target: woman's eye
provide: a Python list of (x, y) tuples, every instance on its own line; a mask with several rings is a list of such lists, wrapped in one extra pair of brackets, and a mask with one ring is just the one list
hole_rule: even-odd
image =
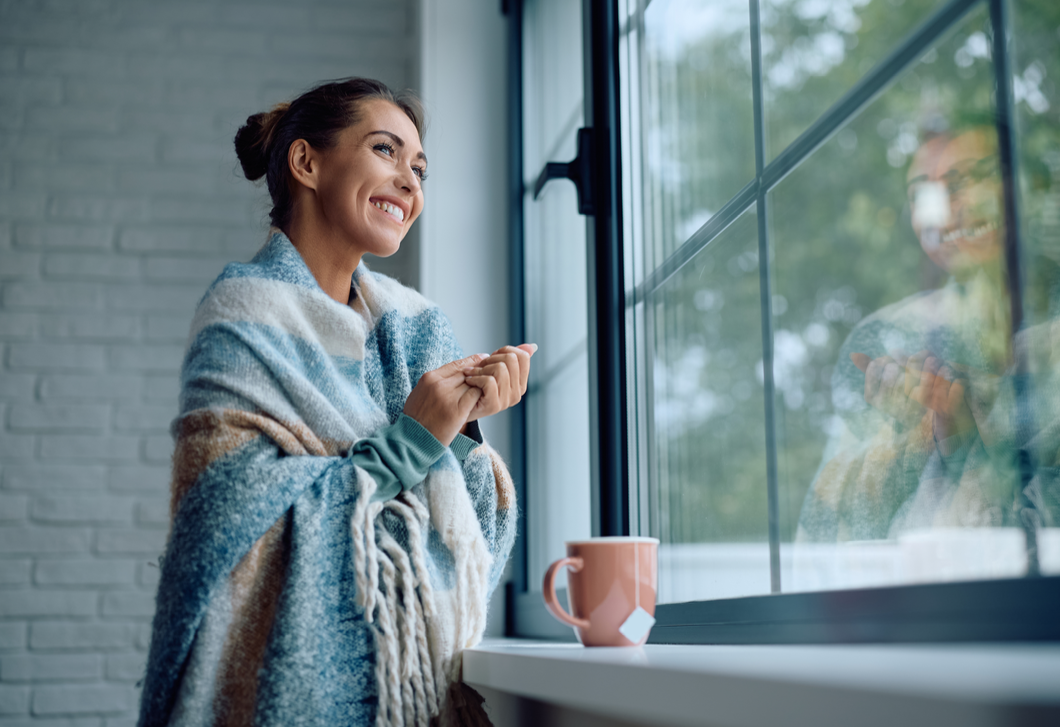
[(426, 169), (419, 167), (413, 167), (413, 171), (419, 178), (421, 182), (426, 180), (428, 175)]
[(389, 156), (394, 156), (394, 150), (393, 146), (387, 143), (380, 143), (374, 146), (375, 150), (385, 153)]

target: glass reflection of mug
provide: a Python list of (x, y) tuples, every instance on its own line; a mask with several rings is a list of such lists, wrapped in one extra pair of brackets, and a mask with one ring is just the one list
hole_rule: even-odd
[[(657, 585), (657, 565), (658, 539), (645, 537), (602, 537), (579, 541), (567, 541), (566, 546), (567, 556), (551, 564), (544, 577), (543, 592), (546, 607), (558, 620), (575, 628), (579, 641), (586, 646), (638, 646), (646, 642), (654, 620)], [(562, 567), (568, 567), (568, 599), (572, 613), (566, 612), (558, 602), (555, 590), (555, 578)]]

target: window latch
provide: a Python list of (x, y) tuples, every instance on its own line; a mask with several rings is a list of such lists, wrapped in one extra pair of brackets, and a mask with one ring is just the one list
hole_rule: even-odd
[(592, 192), (592, 178), (593, 132), (591, 128), (582, 128), (578, 130), (576, 158), (569, 162), (548, 162), (535, 183), (533, 197), (536, 202), (546, 185), (552, 179), (569, 179), (576, 185), (579, 214), (590, 216), (594, 215), (594, 200)]

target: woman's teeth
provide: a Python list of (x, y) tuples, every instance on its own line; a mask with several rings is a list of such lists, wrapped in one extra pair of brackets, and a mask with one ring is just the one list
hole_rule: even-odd
[(943, 242), (949, 242), (961, 239), (974, 239), (980, 236), (997, 230), (997, 222), (987, 222), (975, 227), (967, 228), (960, 228), (949, 231), (943, 237)]
[(404, 221), (404, 213), (401, 208), (384, 202), (374, 202), (373, 204), (378, 208), (392, 215), (402, 222)]

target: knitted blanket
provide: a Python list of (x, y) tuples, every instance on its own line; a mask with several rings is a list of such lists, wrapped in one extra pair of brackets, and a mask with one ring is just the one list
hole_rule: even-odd
[(372, 501), (377, 483), (346, 456), (354, 442), (395, 421), (419, 376), (462, 356), (445, 315), (417, 293), (360, 265), (353, 278), (355, 300), (344, 306), (325, 295), (285, 234), (276, 229), (250, 264), (230, 264), (209, 289), (196, 312), (183, 365), (179, 416), (172, 425), (175, 441), (170, 534), (163, 560), (139, 725), (425, 725), (448, 706), (447, 690), (460, 677), (460, 652), (482, 638), (488, 597), (498, 582), (515, 535), (515, 494), (503, 462), (487, 444), (477, 448), (461, 463), (448, 450), (419, 485), (387, 502)]

